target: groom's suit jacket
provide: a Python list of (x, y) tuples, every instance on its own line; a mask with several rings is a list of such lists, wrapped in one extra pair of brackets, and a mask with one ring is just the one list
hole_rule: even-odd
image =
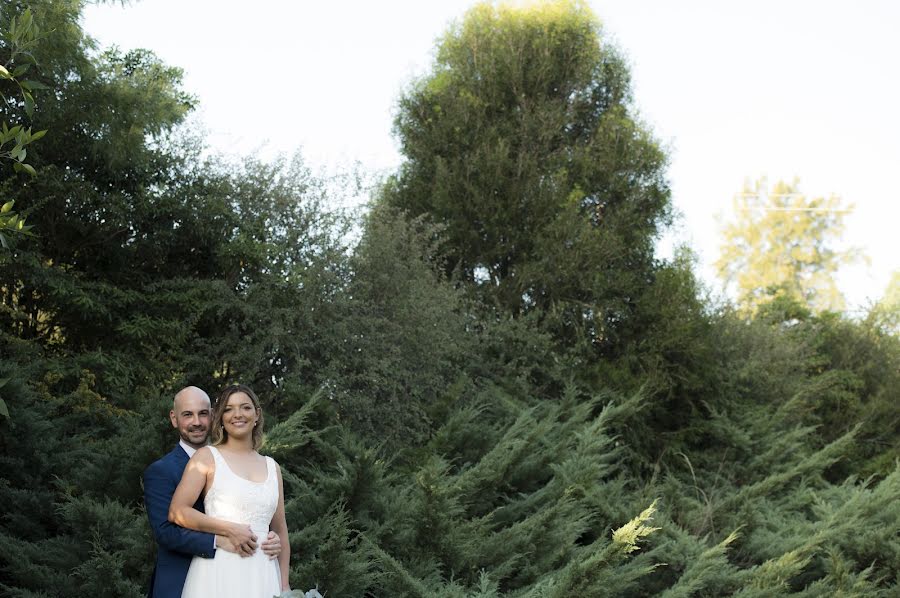
[[(171, 500), (189, 458), (187, 454), (179, 444), (172, 451), (146, 468), (143, 478), (145, 506), (152, 530), (158, 545), (157, 558), (148, 596), (152, 598), (180, 598), (191, 560), (194, 555), (210, 558), (214, 555), (214, 535), (207, 533), (185, 529), (168, 521), (168, 513)], [(203, 512), (202, 498), (193, 506)]]

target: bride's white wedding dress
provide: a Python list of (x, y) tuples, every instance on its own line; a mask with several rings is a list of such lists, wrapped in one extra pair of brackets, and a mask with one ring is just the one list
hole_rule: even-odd
[[(211, 559), (196, 557), (192, 559), (181, 598), (269, 598), (281, 594), (280, 571), (276, 560), (270, 559), (258, 548), (252, 556), (245, 557), (223, 550), (217, 550)], [(209, 516), (232, 522), (249, 524), (261, 543), (268, 536), (269, 525), (278, 504), (278, 487), (276, 465), (273, 459), (266, 457), (267, 477), (264, 482), (253, 482), (235, 474), (217, 449), (209, 446), (215, 461), (215, 470), (213, 482), (204, 499), (205, 512)]]

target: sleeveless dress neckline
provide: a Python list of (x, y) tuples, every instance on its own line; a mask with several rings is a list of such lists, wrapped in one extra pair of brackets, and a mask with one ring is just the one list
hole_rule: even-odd
[(253, 484), (266, 484), (269, 480), (272, 473), (272, 469), (269, 465), (269, 457), (264, 457), (264, 461), (266, 464), (266, 468), (267, 472), (266, 477), (263, 481), (256, 481), (250, 480), (239, 475), (231, 468), (221, 451), (215, 447), (210, 445), (209, 447), (211, 451), (217, 453), (220, 459), (224, 464), (226, 469), (235, 477), (246, 482)]

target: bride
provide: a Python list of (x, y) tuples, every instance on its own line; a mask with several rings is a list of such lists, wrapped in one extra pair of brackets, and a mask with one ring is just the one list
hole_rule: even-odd
[[(212, 444), (198, 450), (190, 460), (172, 499), (169, 511), (169, 521), (186, 528), (227, 536), (238, 545), (248, 536), (248, 528), (257, 537), (266, 537), (270, 529), (286, 540), (288, 536), (284, 507), (283, 484), (280, 468), (272, 458), (261, 456), (256, 450), (262, 442), (263, 416), (258, 398), (250, 388), (244, 385), (232, 385), (223, 390), (214, 408), (212, 423)], [(183, 589), (182, 598), (269, 598), (290, 590), (288, 577), (290, 553), (290, 544), (284, 540), (282, 551), (276, 563), (255, 547), (254, 543), (243, 542), (243, 556), (218, 549), (213, 559), (193, 558)], [(205, 515), (192, 507), (202, 492), (204, 496)]]

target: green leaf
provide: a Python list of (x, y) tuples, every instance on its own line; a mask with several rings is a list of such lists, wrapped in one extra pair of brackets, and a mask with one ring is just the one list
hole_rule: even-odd
[(9, 245), (8, 241), (6, 237), (3, 233), (0, 233), (0, 244), (3, 248), (8, 249), (9, 249)]
[(17, 78), (23, 75), (29, 70), (31, 65), (26, 63), (19, 65), (13, 70), (12, 75), (13, 78)]
[(1, 379), (0, 380), (0, 388), (1, 388), (7, 384), (9, 382), (10, 378), (3, 378)]
[(29, 89), (34, 90), (42, 90), (49, 89), (49, 87), (39, 81), (29, 79), (22, 82), (22, 85), (25, 86), (27, 85)]
[(33, 16), (31, 12), (30, 8), (27, 8), (23, 14), (21, 18), (20, 23), (21, 27), (27, 30), (30, 28), (33, 22)]
[(27, 92), (23, 92), (23, 96), (25, 103), (25, 109), (26, 113), (30, 118), (33, 114), (34, 110), (34, 104), (35, 106), (34, 100), (31, 94)]
[(5, 416), (3, 417), (9, 418), (9, 412), (6, 404), (4, 400), (0, 398), (0, 415)]
[(4, 66), (0, 65), (0, 78), (9, 79), (13, 78), (11, 74), (9, 72)]
[[(6, 213), (12, 210), (13, 205), (14, 207), (15, 200), (11, 200), (3, 204), (2, 208), (0, 208), (0, 213)], [(0, 383), (0, 387), (2, 387), (3, 383)], [(5, 382), (5, 379), (4, 381), (1, 382)]]
[(13, 162), (14, 171), (19, 172), (25, 171), (32, 176), (36, 176), (36, 172), (34, 168), (30, 165), (26, 163), (20, 162)]
[(46, 129), (37, 132), (31, 135), (30, 140), (31, 141), (35, 141), (43, 137), (44, 137), (47, 132), (47, 130)]

